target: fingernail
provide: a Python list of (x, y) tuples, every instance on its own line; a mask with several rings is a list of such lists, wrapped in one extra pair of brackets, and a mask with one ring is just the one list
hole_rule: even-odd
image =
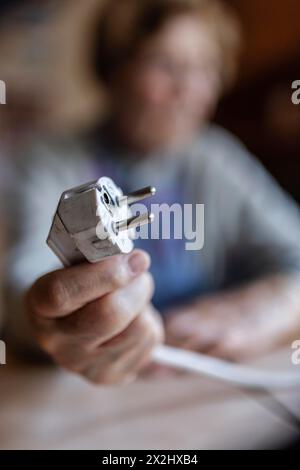
[(150, 262), (149, 258), (147, 254), (142, 252), (134, 252), (129, 258), (128, 263), (133, 274), (137, 275), (144, 272), (145, 271), (149, 268)]

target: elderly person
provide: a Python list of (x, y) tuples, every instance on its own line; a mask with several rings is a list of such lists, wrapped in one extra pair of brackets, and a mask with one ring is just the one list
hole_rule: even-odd
[[(295, 338), (300, 331), (299, 271), (300, 267), (299, 210), (237, 139), (224, 130), (209, 123), (219, 98), (233, 82), (239, 47), (238, 25), (233, 15), (218, 0), (108, 0), (98, 22), (92, 59), (99, 80), (105, 87), (110, 103), (110, 112), (106, 120), (88, 135), (68, 139), (44, 140), (22, 156), (20, 166), (19, 197), (15, 197), (16, 206), (13, 210), (15, 243), (11, 258), (9, 280), (12, 301), (8, 330), (19, 346), (33, 350), (36, 344), (59, 364), (97, 383), (118, 383), (130, 380), (150, 362), (152, 349), (164, 338), (171, 344), (233, 360), (240, 360), (267, 352)], [(51, 220), (61, 191), (104, 175), (110, 176), (127, 191), (153, 183), (158, 189), (157, 203), (205, 204), (205, 247), (199, 251), (185, 251), (185, 240), (139, 240), (139, 249), (126, 256), (117, 256), (94, 265), (86, 264), (57, 270), (57, 261), (44, 244)]]

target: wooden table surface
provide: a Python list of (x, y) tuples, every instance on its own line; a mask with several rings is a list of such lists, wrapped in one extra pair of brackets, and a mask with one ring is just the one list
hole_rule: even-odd
[[(267, 396), (252, 396), (231, 386), (199, 376), (187, 375), (156, 379), (144, 379), (128, 386), (118, 387), (95, 387), (78, 377), (52, 367), (22, 365), (8, 359), (8, 364), (0, 367), (0, 449), (189, 449), (232, 449), (271, 448), (285, 445), (296, 436), (295, 428), (281, 417), (274, 415), (271, 408), (273, 404)], [(300, 388), (275, 394), (286, 406), (300, 417)], [(291, 369), (290, 358), (290, 351), (283, 351), (264, 361), (264, 365)]]

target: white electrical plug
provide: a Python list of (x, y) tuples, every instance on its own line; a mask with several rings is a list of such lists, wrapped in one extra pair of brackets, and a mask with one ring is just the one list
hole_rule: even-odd
[(155, 188), (148, 187), (125, 196), (120, 188), (109, 178), (104, 177), (98, 180), (69, 190), (63, 193), (58, 205), (47, 241), (49, 246), (65, 266), (70, 266), (86, 260), (91, 263), (95, 263), (107, 257), (119, 254), (129, 254), (133, 249), (134, 228), (153, 222), (153, 215), (148, 213), (133, 218), (130, 208), (131, 205), (155, 194)]

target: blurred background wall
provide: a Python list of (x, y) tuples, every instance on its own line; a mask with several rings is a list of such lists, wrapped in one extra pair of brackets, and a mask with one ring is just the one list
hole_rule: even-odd
[(287, 0), (283, 2), (279, 0), (226, 0), (235, 7), (241, 17), (244, 28), (244, 49), (239, 82), (231, 94), (224, 99), (219, 108), (217, 120), (238, 135), (259, 158), (277, 179), (299, 202), (300, 200), (300, 106), (293, 105), (291, 99), (291, 87), (294, 80), (300, 79), (300, 31), (299, 22), (300, 4), (298, 0)]

